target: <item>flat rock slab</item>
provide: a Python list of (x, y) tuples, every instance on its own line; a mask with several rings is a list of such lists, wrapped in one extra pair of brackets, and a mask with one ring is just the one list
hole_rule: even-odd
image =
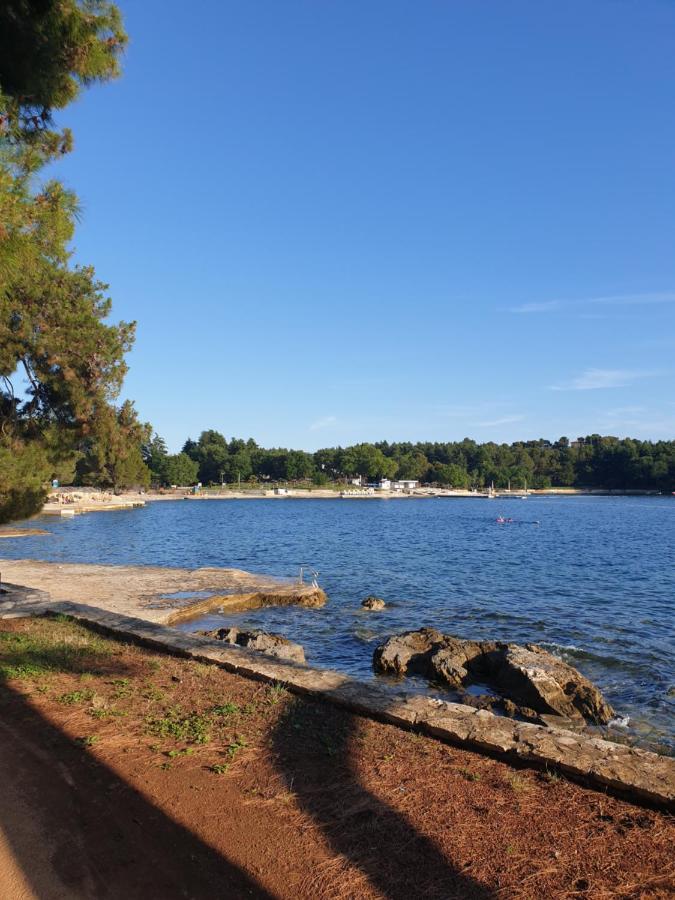
[(5, 538), (9, 539), (13, 538), (26, 537), (45, 535), (51, 535), (52, 532), (42, 529), (20, 529), (2, 528), (0, 531), (0, 539)]
[(313, 669), (293, 662), (276, 660), (242, 647), (225, 644), (221, 641), (179, 632), (170, 627), (76, 603), (55, 603), (25, 604), (24, 616), (38, 613), (65, 614), (115, 637), (133, 641), (185, 657), (219, 665), (236, 674), (267, 682), (281, 682), (292, 692), (308, 694), (365, 715), (429, 734), (441, 740), (511, 761), (518, 761), (541, 768), (552, 768), (600, 789), (613, 791), (627, 798), (675, 811), (675, 759), (566, 730), (518, 722), (460, 704), (432, 699), (386, 685), (367, 684), (334, 671)]
[[(216, 608), (231, 610), (247, 609), (270, 605), (298, 605), (318, 607), (326, 603), (326, 594), (312, 585), (280, 580), (239, 570), (208, 567), (193, 569), (147, 566), (123, 566), (77, 563), (54, 563), (32, 560), (7, 560), (0, 565), (2, 577), (10, 582), (48, 593), (54, 601), (76, 602), (106, 609), (121, 615), (129, 615), (163, 624), (173, 624), (172, 616), (179, 620), (193, 618)], [(208, 598), (195, 602), (196, 597)]]
[(286, 606), (295, 605), (310, 608), (322, 608), (327, 601), (327, 596), (321, 588), (301, 584), (297, 585), (283, 585), (274, 590), (269, 590), (229, 595), (215, 595), (170, 613), (164, 620), (168, 624), (176, 624), (194, 619), (216, 610), (226, 613), (256, 609), (273, 606)]

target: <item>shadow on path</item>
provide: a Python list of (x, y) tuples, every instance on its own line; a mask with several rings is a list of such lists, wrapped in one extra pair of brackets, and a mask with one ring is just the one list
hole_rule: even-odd
[(0, 827), (27, 882), (40, 900), (98, 900), (105, 898), (131, 900), (204, 900), (272, 897), (260, 884), (141, 796), (136, 790), (33, 709), (21, 694), (0, 682)]
[[(273, 736), (277, 765), (302, 808), (322, 830), (335, 854), (340, 854), (363, 873), (373, 887), (392, 900), (410, 900), (414, 898), (436, 898), (444, 900), (488, 900), (494, 896), (492, 892), (455, 868), (432, 840), (419, 832), (402, 815), (373, 794), (360, 781), (352, 759), (352, 746), (358, 739), (356, 717), (345, 710), (307, 699), (292, 698)], [(356, 752), (367, 752), (366, 748), (358, 748)]]

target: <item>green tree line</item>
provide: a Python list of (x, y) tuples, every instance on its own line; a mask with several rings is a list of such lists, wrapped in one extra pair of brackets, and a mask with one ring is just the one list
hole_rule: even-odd
[(156, 483), (188, 485), (199, 481), (205, 484), (311, 480), (316, 485), (358, 477), (373, 481), (384, 477), (417, 480), (423, 483), (460, 488), (483, 487), (493, 483), (498, 488), (583, 487), (614, 489), (651, 489), (671, 492), (675, 487), (675, 441), (641, 441), (594, 434), (572, 441), (565, 437), (552, 441), (542, 439), (509, 444), (479, 443), (468, 438), (458, 442), (382, 442), (321, 449), (315, 452), (261, 447), (252, 439), (227, 438), (215, 430), (201, 432), (198, 440), (187, 439), (180, 454), (168, 454), (163, 440), (156, 436), (144, 446), (144, 458)]

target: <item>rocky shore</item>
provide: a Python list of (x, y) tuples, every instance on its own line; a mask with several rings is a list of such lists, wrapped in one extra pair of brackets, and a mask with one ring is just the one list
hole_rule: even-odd
[[(465, 639), (426, 628), (393, 636), (376, 648), (373, 661), (376, 672), (391, 676), (421, 675), (452, 690), (460, 702), (443, 701), (411, 692), (399, 698), (383, 678), (379, 684), (358, 682), (340, 673), (304, 667), (305, 649), (279, 634), (235, 628), (217, 629), (203, 636), (169, 627), (175, 616), (202, 614), (204, 604), (227, 608), (228, 599), (247, 608), (275, 603), (320, 606), (327, 601), (324, 592), (315, 586), (279, 582), (235, 570), (169, 570), (139, 567), (60, 565), (22, 561), (6, 561), (13, 581), (27, 583), (29, 590), (9, 589), (2, 597), (0, 618), (39, 615), (49, 611), (76, 614), (96, 627), (115, 628), (138, 639), (225, 665), (243, 674), (287, 684), (302, 693), (309, 691), (340, 705), (408, 727), (413, 726), (448, 741), (537, 765), (554, 765), (575, 777), (580, 775), (638, 796), (673, 800), (675, 793), (671, 760), (599, 739), (585, 728), (586, 723), (601, 724), (610, 721), (614, 712), (594, 685), (573, 668), (536, 645)], [(232, 594), (210, 594), (217, 585), (230, 588)], [(210, 595), (204, 599), (194, 600), (200, 590)], [(376, 609), (383, 598), (369, 598)]]
[[(559, 724), (578, 723), (607, 724), (614, 716), (613, 710), (596, 687), (578, 671), (535, 644), (522, 645), (495, 641), (472, 641), (441, 633), (429, 627), (391, 637), (375, 649), (373, 663), (376, 672), (402, 677), (408, 674), (417, 674), (455, 689), (462, 695), (462, 701), (481, 708), (497, 708), (509, 715), (540, 722), (554, 716)], [(487, 686), (495, 693), (469, 694), (467, 689), (475, 685)]]
[(280, 635), (268, 633), (260, 630), (242, 631), (236, 628), (219, 628), (221, 629), (197, 631), (202, 636), (222, 641), (228, 644), (245, 647), (281, 659), (304, 664), (306, 660), (304, 650), (302, 646)]

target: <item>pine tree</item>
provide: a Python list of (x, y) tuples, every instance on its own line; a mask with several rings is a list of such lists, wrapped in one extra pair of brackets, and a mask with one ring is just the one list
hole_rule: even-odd
[[(45, 483), (55, 475), (74, 471), (77, 460), (94, 484), (146, 483), (147, 475), (139, 450), (146, 432), (130, 404), (114, 407), (126, 370), (124, 356), (134, 341), (134, 323), (105, 324), (112, 305), (91, 267), (72, 267), (68, 250), (78, 210), (76, 196), (57, 181), (39, 182), (40, 170), (72, 149), (72, 134), (54, 128), (53, 114), (73, 100), (85, 85), (117, 76), (126, 37), (117, 7), (101, 0), (6, 0), (0, 7), (0, 522), (38, 512), (45, 495)], [(99, 472), (92, 467), (95, 459), (102, 463)]]

